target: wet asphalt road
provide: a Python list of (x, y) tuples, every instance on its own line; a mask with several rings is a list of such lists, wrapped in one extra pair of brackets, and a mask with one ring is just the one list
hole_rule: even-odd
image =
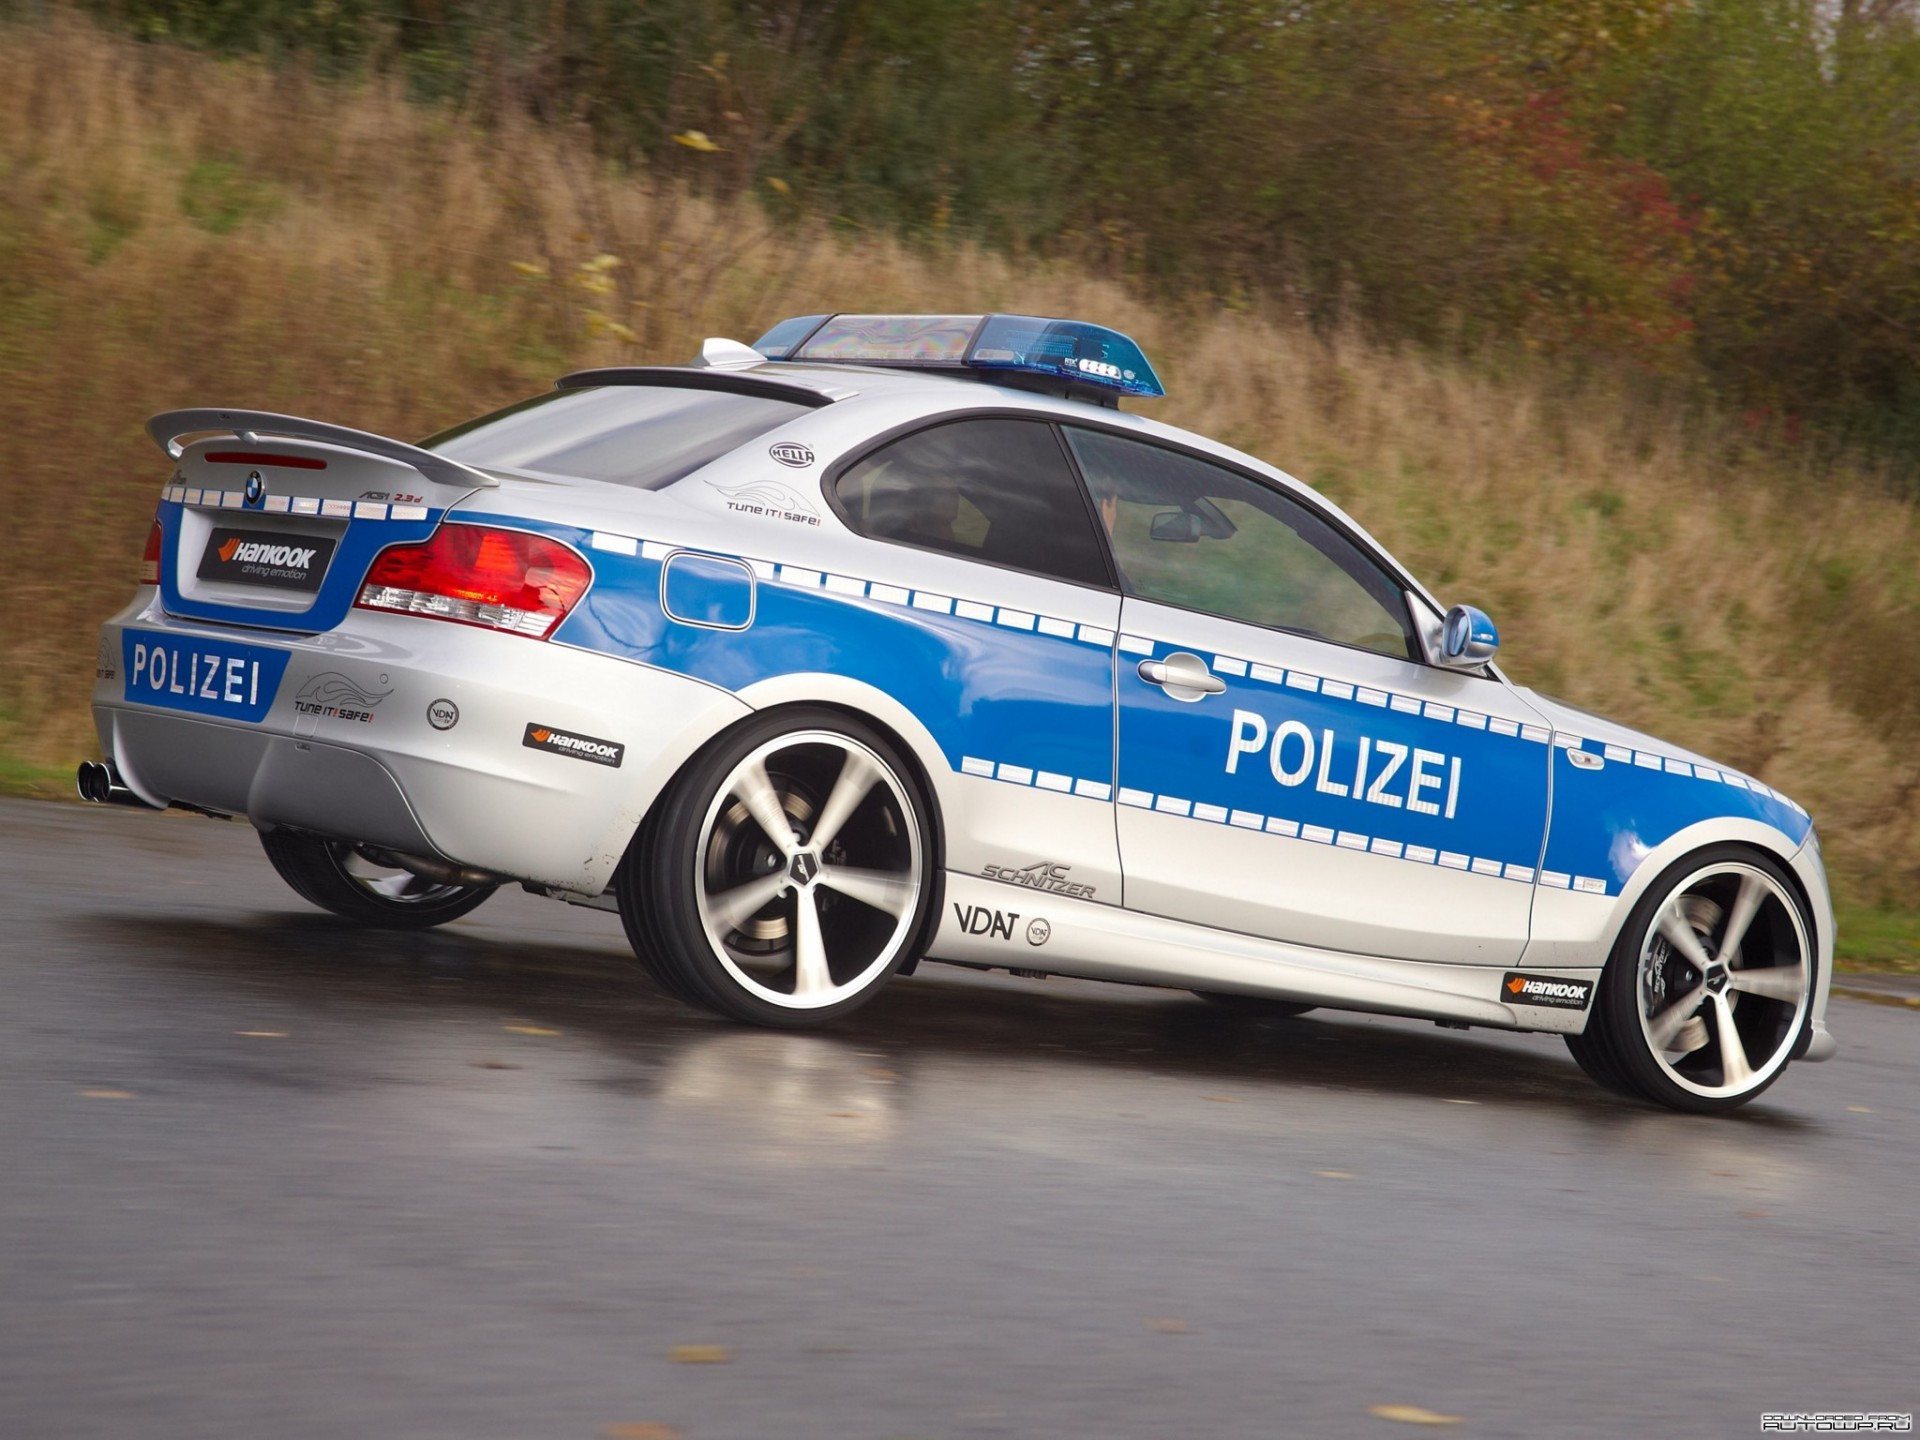
[(1762, 1409), (1914, 1409), (1920, 1401), (1914, 1224), (1920, 1185), (1920, 1013), (1836, 999), (1837, 1061), (1800, 1067), (1737, 1119), (1700, 1121), (1631, 1107), (1590, 1087), (1556, 1041), (1350, 1017), (1250, 1023), (1171, 992), (989, 978), (932, 965), (832, 1032), (794, 1037), (739, 1029), (664, 1001), (626, 961), (617, 921), (513, 893), (424, 938), (356, 932), (303, 906), (270, 872), (249, 829), (183, 817), (0, 802), (0, 1438), (445, 1437), (449, 1440), (1381, 1436), (1411, 1432), (1368, 1411), (1395, 1403), (1462, 1418), (1450, 1433), (1478, 1436), (1755, 1436)]

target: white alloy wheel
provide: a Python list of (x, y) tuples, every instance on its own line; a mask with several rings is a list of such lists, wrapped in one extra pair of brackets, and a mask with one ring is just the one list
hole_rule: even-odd
[(1589, 1075), (1606, 1087), (1680, 1110), (1710, 1112), (1733, 1109), (1758, 1095), (1787, 1067), (1807, 1030), (1817, 974), (1812, 923), (1789, 874), (1775, 859), (1747, 847), (1722, 844), (1671, 866), (1637, 902), (1603, 971), (1584, 1034), (1567, 1036), (1568, 1047)]
[(1635, 982), (1639, 1028), (1647, 1050), (1667, 1079), (1692, 1095), (1718, 1100), (1741, 1098), (1764, 1087), (1786, 1063), (1805, 1019), (1812, 992), (1811, 946), (1798, 904), (1778, 879), (1750, 863), (1722, 862), (1696, 870), (1670, 889), (1641, 942)]
[(887, 972), (908, 938), (921, 892), (921, 853), (913, 806), (905, 784), (873, 750), (845, 735), (810, 729), (767, 741), (737, 763), (713, 798), (700, 831), (695, 882), (698, 912), (714, 957), (744, 990), (771, 1005), (800, 1010), (834, 1006), (858, 994)]
[(768, 714), (744, 723), (690, 763), (642, 834), (616, 885), (635, 951), (663, 988), (684, 1000), (751, 1022), (787, 1027), (822, 1023), (861, 1005), (907, 960), (933, 900), (931, 815), (910, 771), (885, 738), (852, 717), (812, 707)]

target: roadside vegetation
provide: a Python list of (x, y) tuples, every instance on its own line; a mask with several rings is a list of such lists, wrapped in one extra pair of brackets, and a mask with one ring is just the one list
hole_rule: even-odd
[[(750, 339), (773, 317), (825, 309), (1007, 309), (1086, 316), (1130, 331), (1160, 366), (1172, 396), (1150, 412), (1256, 452), (1322, 489), (1408, 562), (1445, 599), (1481, 603), (1502, 626), (1504, 662), (1521, 681), (1737, 764), (1806, 803), (1819, 821), (1857, 962), (1913, 964), (1920, 882), (1920, 519), (1898, 458), (1854, 459), (1836, 442), (1795, 441), (1747, 401), (1714, 400), (1704, 370), (1598, 359), (1541, 330), (1422, 338), (1384, 323), (1359, 293), (1339, 305), (1255, 276), (1185, 288), (1153, 274), (1138, 236), (1111, 258), (951, 226), (852, 224), (847, 203), (807, 204), (799, 168), (779, 191), (768, 160), (735, 187), (610, 148), (586, 120), (479, 101), (456, 85), (424, 101), (417, 67), (320, 65), (136, 40), (60, 9), (0, 28), (0, 409), (10, 446), (0, 538), (0, 787), (25, 786), (89, 753), (93, 628), (128, 597), (164, 464), (139, 427), (151, 412), (197, 402), (284, 409), (412, 438), (546, 387), (557, 373), (586, 364), (688, 358), (706, 334)], [(688, 161), (746, 166), (716, 121), (712, 152), (680, 143)]]

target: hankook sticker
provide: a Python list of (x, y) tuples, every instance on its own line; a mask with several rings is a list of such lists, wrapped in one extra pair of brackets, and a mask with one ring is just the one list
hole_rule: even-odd
[(547, 726), (529, 723), (523, 736), (523, 746), (615, 768), (621, 765), (624, 754), (624, 744), (566, 732)]
[(1582, 1010), (1586, 1009), (1594, 987), (1591, 981), (1531, 975), (1507, 971), (1502, 981), (1503, 997), (1508, 1003), (1543, 1007)]

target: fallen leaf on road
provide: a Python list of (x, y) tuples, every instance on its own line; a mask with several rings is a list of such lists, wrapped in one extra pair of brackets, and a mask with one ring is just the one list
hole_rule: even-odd
[(115, 1089), (86, 1089), (79, 1092), (82, 1097), (97, 1099), (124, 1099), (135, 1098), (134, 1092)]
[(1221, 1095), (1203, 1095), (1201, 1098), (1206, 1101), (1218, 1103), (1241, 1103), (1236, 1097)]
[(1371, 1405), (1367, 1412), (1378, 1418), (1408, 1424), (1439, 1426), (1460, 1424), (1462, 1417), (1443, 1414), (1417, 1406), (1395, 1404)]
[(269, 1030), (245, 1030), (234, 1032), (238, 1036), (254, 1038), (286, 1038), (289, 1032)]
[(1869, 1107), (1853, 1105), (1846, 1107), (1850, 1113), (1873, 1113)]
[(1349, 1180), (1355, 1178), (1354, 1173), (1337, 1170), (1317, 1170), (1313, 1172), (1317, 1177), (1340, 1180)]
[(727, 1346), (706, 1344), (689, 1344), (670, 1347), (670, 1358), (674, 1363), (691, 1364), (725, 1364), (731, 1361), (731, 1353)]
[(672, 1426), (656, 1422), (616, 1422), (600, 1426), (599, 1434), (603, 1440), (680, 1440), (681, 1432)]
[(514, 1025), (510, 1024), (502, 1027), (505, 1032), (536, 1036), (556, 1036), (560, 1034), (559, 1030), (528, 1025)]
[(1467, 1099), (1449, 1098), (1443, 1097), (1443, 1103), (1449, 1103), (1459, 1105), (1476, 1105), (1481, 1102)]
[(1148, 1328), (1158, 1333), (1169, 1334), (1180, 1334), (1187, 1333), (1188, 1327), (1184, 1319), (1169, 1317), (1148, 1317), (1145, 1322)]

